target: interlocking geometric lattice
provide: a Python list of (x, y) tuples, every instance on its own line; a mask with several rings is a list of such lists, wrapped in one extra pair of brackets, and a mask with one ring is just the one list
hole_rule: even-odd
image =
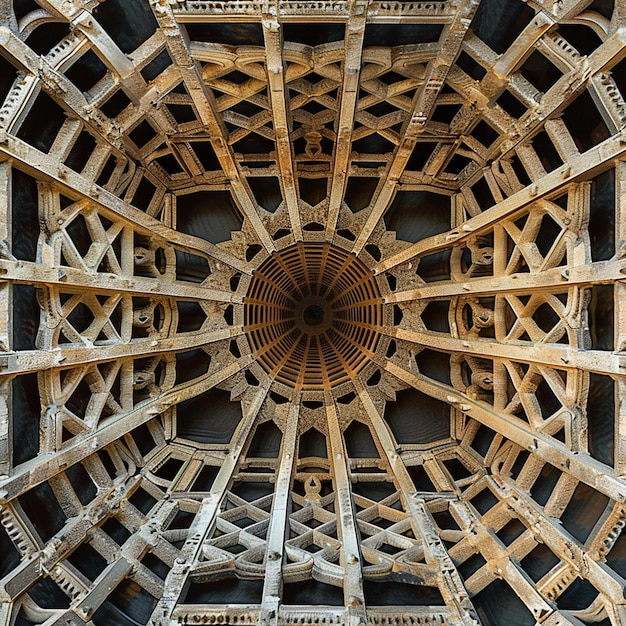
[(348, 625), (623, 626), (626, 622), (626, 347), (626, 8), (621, 0), (246, 1), (217, 0), (3, 0), (0, 8), (0, 626), (173, 626), (177, 624)]

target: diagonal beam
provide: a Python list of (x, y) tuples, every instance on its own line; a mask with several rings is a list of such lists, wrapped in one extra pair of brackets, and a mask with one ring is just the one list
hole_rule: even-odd
[(188, 538), (181, 549), (180, 554), (165, 580), (163, 596), (158, 603), (149, 622), (155, 626), (170, 626), (172, 615), (180, 600), (186, 586), (191, 569), (201, 556), (203, 544), (212, 528), (227, 489), (238, 465), (246, 443), (268, 391), (261, 387), (257, 391), (251, 403), (243, 406), (245, 411), (243, 419), (233, 437), (228, 455), (225, 459), (218, 473), (208, 496), (204, 499), (189, 531)]
[(418, 137), (423, 133), (425, 125), (434, 109), (436, 100), (444, 84), (447, 75), (459, 52), (469, 25), (479, 5), (479, 0), (460, 0), (453, 21), (445, 26), (439, 41), (439, 51), (436, 57), (429, 63), (424, 82), (415, 97), (411, 116), (406, 125), (401, 142), (397, 149), (384, 177), (379, 186), (377, 195), (366, 221), (353, 246), (353, 251), (358, 255), (366, 244), (386, 210), (395, 193), (397, 184), (411, 156)]
[[(462, 497), (464, 499), (454, 498), (449, 501), (449, 507), (461, 529), (462, 539), (450, 549), (451, 557), (462, 563), (472, 554), (478, 551), (487, 560), (487, 567), (481, 569), (479, 574), (465, 579), (465, 586), (473, 597), (496, 576), (504, 578), (514, 591), (525, 603), (537, 619), (541, 619), (542, 623), (546, 616), (552, 613), (554, 609), (538, 591), (533, 581), (518, 563), (531, 548), (518, 552), (521, 547), (519, 542), (514, 546), (504, 547), (493, 531), (493, 513), (497, 516), (499, 511), (505, 510), (505, 504), (496, 505), (481, 518), (467, 500), (471, 497), (467, 490)], [(441, 477), (450, 492), (458, 490), (453, 480), (446, 474)], [(483, 479), (471, 486), (475, 489), (484, 484)], [(580, 626), (563, 619), (563, 625)], [(476, 576), (480, 577), (480, 583), (476, 584)], [(528, 538), (535, 546), (537, 542)]]
[[(176, 504), (170, 500), (161, 500), (157, 506), (124, 544), (119, 557), (111, 562), (99, 576), (86, 594), (82, 597), (75, 598), (70, 609), (62, 617), (57, 623), (66, 623), (68, 614), (74, 613), (87, 622), (101, 605), (105, 602), (110, 592), (114, 588), (128, 575), (134, 574), (137, 578), (140, 561), (140, 555), (144, 554), (161, 539), (158, 534), (171, 520), (175, 514)], [(151, 590), (152, 594), (161, 591), (162, 583), (157, 577), (152, 583), (156, 583), (156, 589)], [(150, 586), (146, 590), (150, 592)], [(145, 577), (142, 582), (146, 582)]]
[(624, 375), (624, 362), (620, 356), (607, 351), (595, 350), (579, 350), (563, 344), (536, 344), (522, 345), (511, 343), (501, 343), (491, 339), (475, 337), (457, 338), (445, 333), (440, 333), (433, 331), (414, 331), (397, 327), (384, 332), (389, 336), (409, 342), (419, 346), (457, 354), (465, 354), (492, 359), (503, 359), (561, 369), (585, 370), (608, 375)]
[[(379, 271), (387, 270), (423, 254), (435, 252), (463, 241), (481, 229), (491, 226), (498, 221), (513, 214), (532, 202), (571, 182), (578, 182), (582, 177), (598, 172), (603, 165), (620, 159), (626, 151), (624, 144), (624, 130), (582, 154), (571, 155), (565, 164), (542, 177), (530, 185), (506, 198), (491, 208), (467, 220), (462, 227), (421, 240), (382, 262), (379, 267)], [(542, 100), (542, 107), (533, 120), (527, 119), (529, 131), (510, 139), (502, 146), (503, 154), (512, 150), (525, 141), (532, 129), (536, 128), (563, 105), (564, 99), (563, 91), (570, 95), (566, 97), (573, 100), (577, 93), (576, 89), (586, 82), (590, 76), (603, 72), (623, 56), (626, 44), (626, 33), (619, 30), (590, 55), (587, 62), (564, 76), (550, 89)], [(476, 88), (475, 93), (484, 99), (483, 95)]]
[(559, 520), (546, 514), (539, 505), (530, 498), (529, 492), (519, 488), (514, 481), (507, 477), (494, 476), (489, 478), (489, 482), (497, 493), (515, 513), (528, 527), (533, 529), (545, 544), (563, 561), (570, 564), (582, 577), (587, 579), (613, 602), (617, 604), (624, 604), (624, 585), (623, 580), (603, 563), (594, 558), (578, 541), (565, 530)]
[(469, 278), (466, 282), (454, 281), (443, 281), (425, 284), (417, 288), (393, 293), (385, 298), (387, 303), (409, 302), (422, 299), (444, 299), (459, 296), (464, 296), (522, 292), (523, 291), (564, 290), (570, 287), (585, 287), (595, 284), (607, 284), (622, 280), (626, 271), (626, 259), (619, 259), (592, 263), (565, 268), (558, 267), (535, 273), (519, 273), (494, 277)]
[(386, 361), (385, 370), (408, 385), (428, 395), (450, 404), (478, 422), (501, 434), (514, 443), (527, 450), (577, 479), (589, 485), (618, 502), (626, 501), (623, 482), (617, 478), (612, 468), (592, 458), (589, 454), (571, 451), (561, 442), (547, 435), (532, 431), (526, 422), (511, 415), (501, 414), (486, 403), (474, 400), (450, 386), (411, 372), (391, 361)]
[(285, 67), (283, 55), (283, 41), (281, 23), (275, 18), (264, 18), (262, 23), (266, 54), (266, 65), (268, 81), (268, 88), (273, 116), (276, 149), (282, 190), (287, 207), (294, 237), (296, 241), (301, 241), (303, 237), (302, 226), (299, 213), (298, 198), (295, 187), (294, 162), (290, 137), (291, 123), (285, 85)]
[(347, 182), (350, 160), (352, 137), (359, 90), (360, 71), (362, 62), (363, 43), (367, 12), (369, 1), (350, 4), (351, 15), (346, 24), (345, 37), (345, 52), (343, 66), (343, 79), (340, 96), (337, 101), (341, 104), (334, 153), (334, 161), (329, 200), (329, 211), (326, 227), (326, 240), (331, 241), (334, 236)]
[(0, 160), (7, 159), (18, 162), (23, 170), (39, 180), (44, 179), (58, 183), (60, 189), (71, 189), (70, 196), (79, 194), (105, 216), (123, 220), (147, 236), (154, 237), (188, 251), (210, 257), (242, 272), (251, 273), (247, 265), (232, 255), (206, 240), (177, 231), (160, 221), (129, 205), (115, 195), (96, 185), (86, 178), (52, 159), (47, 155), (19, 139), (0, 130)]
[(326, 414), (330, 447), (334, 473), (336, 495), (338, 506), (337, 518), (339, 538), (342, 544), (342, 559), (341, 564), (344, 571), (344, 602), (346, 606), (344, 623), (351, 626), (363, 623), (365, 619), (365, 603), (362, 579), (362, 568), (360, 546), (355, 513), (351, 495), (351, 487), (347, 467), (347, 454), (345, 449), (337, 412), (335, 401), (331, 393), (327, 391), (325, 395)]
[[(463, 530), (465, 537), (450, 550), (455, 558), (465, 561), (468, 555), (478, 552), (485, 558), (488, 564), (465, 581), (466, 586), (472, 595), (477, 594), (495, 578), (502, 578), (524, 602), (535, 618), (543, 624), (550, 624), (550, 616), (557, 616), (556, 624), (563, 626), (583, 626), (580, 622), (563, 615), (542, 596), (535, 583), (519, 564), (526, 551), (516, 552), (523, 547), (519, 541), (509, 547), (504, 547), (491, 528), (491, 513), (496, 511), (494, 506), (482, 519), (478, 517), (470, 503), (464, 500), (451, 500), (449, 506)], [(536, 540), (528, 538), (532, 546), (537, 544)]]
[[(119, 157), (126, 157), (115, 140), (110, 128), (106, 128), (110, 121), (101, 114), (93, 113), (93, 109), (83, 93), (62, 73), (55, 67), (48, 62), (47, 58), (38, 55), (12, 31), (4, 25), (0, 30), (0, 46), (13, 63), (22, 68), (30, 74), (22, 82), (21, 91), (22, 97), (27, 100), (33, 93), (43, 86), (53, 98), (61, 101), (63, 108), (70, 108), (73, 114), (84, 122), (84, 123), (112, 153)], [(20, 123), (24, 110), (16, 101), (13, 105), (13, 115), (3, 118), (3, 126), (8, 129)], [(85, 46), (85, 40), (79, 40), (74, 45), (78, 51)]]
[[(81, 515), (76, 515), (68, 519), (63, 529), (66, 540), (61, 542), (57, 536), (49, 540), (44, 547), (29, 555), (29, 559), (24, 561), (8, 575), (3, 578), (0, 587), (0, 596), (5, 595), (2, 601), (8, 601), (17, 597), (27, 590), (41, 576), (45, 573), (54, 573), (55, 566), (83, 541), (91, 529), (109, 516), (114, 509), (127, 499), (141, 481), (140, 476), (128, 477), (124, 482), (117, 482), (99, 493), (85, 508)], [(22, 516), (16, 515), (20, 521)]]
[(492, 207), (466, 221), (461, 228), (455, 229), (426, 238), (381, 261), (376, 269), (376, 273), (387, 271), (401, 264), (410, 262), (416, 257), (436, 252), (462, 243), (479, 232), (494, 226), (498, 222), (514, 214), (533, 202), (549, 194), (566, 185), (599, 172), (604, 166), (621, 158), (626, 154), (623, 131), (606, 140), (583, 154), (572, 156), (568, 163), (547, 174), (533, 184), (515, 193)]
[(269, 626), (276, 626), (278, 623), (279, 607), (282, 594), (282, 569), (284, 558), (284, 545), (287, 538), (287, 522), (289, 511), (290, 489), (296, 451), (300, 406), (294, 403), (289, 409), (281, 452), (281, 459), (275, 484), (275, 490), (267, 536), (267, 546), (265, 558), (265, 576), (260, 623)]
[(234, 363), (204, 378), (179, 385), (163, 393), (156, 399), (149, 401), (126, 413), (112, 416), (102, 421), (97, 430), (83, 437), (79, 436), (60, 451), (39, 456), (18, 466), (10, 476), (0, 480), (0, 502), (10, 500), (24, 493), (33, 487), (48, 480), (66, 468), (84, 459), (98, 450), (103, 448), (168, 409), (183, 401), (200, 395), (236, 374), (251, 363), (254, 357), (247, 354)]
[(168, 51), (175, 64), (179, 67), (189, 93), (200, 118), (211, 138), (211, 143), (222, 168), (230, 181), (232, 193), (243, 214), (268, 252), (275, 251), (274, 242), (262, 221), (253, 195), (236, 161), (229, 145), (225, 127), (215, 107), (214, 99), (203, 80), (198, 63), (192, 57), (187, 39), (173, 15), (172, 4), (151, 0), (154, 13), (160, 27), (166, 34), (168, 45)]
[(464, 586), (463, 581), (438, 534), (433, 520), (425, 505), (424, 500), (418, 497), (412, 480), (401, 458), (396, 452), (397, 446), (386, 423), (376, 407), (369, 391), (360, 379), (355, 379), (354, 386), (356, 391), (379, 441), (387, 457), (389, 466), (400, 487), (401, 495), (404, 505), (419, 533), (423, 546), (427, 564), (436, 566), (439, 573), (439, 586), (445, 601), (455, 612), (460, 623), (466, 626), (475, 626), (480, 623), (475, 610)]
[(13, 283), (56, 286), (68, 291), (83, 292), (96, 291), (100, 293), (113, 293), (133, 295), (141, 295), (145, 297), (168, 297), (199, 302), (208, 302), (241, 303), (243, 299), (231, 292), (222, 291), (183, 281), (167, 281), (160, 278), (147, 278), (138, 276), (124, 277), (107, 272), (93, 273), (80, 269), (66, 266), (52, 266), (26, 261), (0, 259), (0, 281), (9, 281)]
[(0, 357), (0, 372), (4, 375), (12, 376), (58, 368), (64, 368), (92, 365), (113, 360), (152, 357), (173, 352), (186, 351), (205, 347), (211, 344), (244, 334), (241, 326), (205, 332), (192, 333), (157, 339), (137, 339), (127, 343), (85, 347), (59, 348), (51, 350), (32, 350), (4, 353)]
[[(516, 131), (510, 136), (506, 136), (499, 146), (500, 155), (504, 155), (526, 144), (541, 126), (548, 121), (565, 108), (582, 93), (585, 88), (593, 84), (589, 79), (605, 72), (625, 55), (626, 35), (618, 30), (601, 45), (588, 57), (573, 57), (553, 42), (548, 44), (549, 39), (544, 38), (540, 40), (542, 44), (552, 50), (566, 67), (572, 67), (542, 96), (540, 106), (530, 106), (526, 113), (514, 125)], [(457, 80), (462, 72), (455, 73), (455, 80), (450, 76), (450, 85), (464, 94), (467, 100), (475, 102), (487, 119), (492, 119), (496, 127), (500, 125), (497, 118), (493, 116), (496, 111), (490, 102), (498, 96), (502, 88), (500, 81), (491, 81), (486, 77), (479, 85), (473, 81), (463, 84)], [(466, 42), (469, 50), (473, 48), (476, 56), (483, 56), (486, 47), (477, 36), (467, 38)], [(525, 38), (530, 37), (535, 29), (545, 27), (550, 20), (540, 13), (525, 32)], [(495, 76), (500, 76), (498, 69), (506, 73), (508, 67), (500, 67), (498, 63), (507, 64), (506, 56), (493, 61)], [(572, 153), (576, 154), (577, 150), (572, 140), (568, 138), (564, 147), (567, 157)], [(559, 148), (558, 138), (555, 143), (555, 147)], [(545, 130), (551, 131), (549, 123)], [(603, 107), (599, 105), (600, 113)]]

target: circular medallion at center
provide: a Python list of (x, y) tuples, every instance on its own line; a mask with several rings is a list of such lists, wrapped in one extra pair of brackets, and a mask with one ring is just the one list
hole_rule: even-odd
[(323, 296), (312, 294), (300, 299), (296, 299), (294, 309), (294, 326), (305, 335), (319, 335), (328, 331), (332, 325), (334, 317), (333, 309), (331, 305)]
[(329, 243), (302, 242), (271, 254), (254, 273), (244, 304), (245, 330), (256, 358), (268, 373), (279, 381), (299, 389), (327, 389), (353, 378), (374, 355), (382, 325), (382, 299), (373, 273), (354, 255)]

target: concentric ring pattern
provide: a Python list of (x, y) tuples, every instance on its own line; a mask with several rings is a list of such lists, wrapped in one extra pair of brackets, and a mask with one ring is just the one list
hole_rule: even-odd
[(245, 330), (251, 342), (255, 357), (273, 378), (298, 389), (327, 389), (353, 378), (374, 355), (382, 326), (382, 310), (383, 300), (372, 272), (355, 256), (338, 247), (327, 243), (307, 242), (294, 245), (274, 253), (256, 270), (245, 300)]

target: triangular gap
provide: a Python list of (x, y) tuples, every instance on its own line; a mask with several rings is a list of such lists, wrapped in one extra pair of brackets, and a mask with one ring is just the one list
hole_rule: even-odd
[[(509, 370), (505, 367), (503, 370), (505, 374), (504, 388), (506, 392), (507, 403), (504, 411), (507, 413), (513, 414), (527, 422), (528, 422), (528, 418), (525, 412)], [(525, 371), (520, 376), (522, 379)], [(522, 365), (517, 363), (514, 365)]]
[[(108, 392), (111, 399), (121, 407), (121, 376), (122, 364), (114, 361), (97, 365), (97, 368), (103, 380), (108, 388)], [(105, 407), (104, 412), (106, 416), (113, 413), (113, 407)]]
[(507, 274), (522, 273), (526, 273), (530, 272), (530, 268), (528, 266), (525, 258), (521, 252), (517, 247), (517, 245), (509, 233), (506, 231), (507, 255)]
[(71, 439), (76, 436), (76, 435), (72, 433), (64, 426), (62, 428), (61, 443), (65, 443)]

